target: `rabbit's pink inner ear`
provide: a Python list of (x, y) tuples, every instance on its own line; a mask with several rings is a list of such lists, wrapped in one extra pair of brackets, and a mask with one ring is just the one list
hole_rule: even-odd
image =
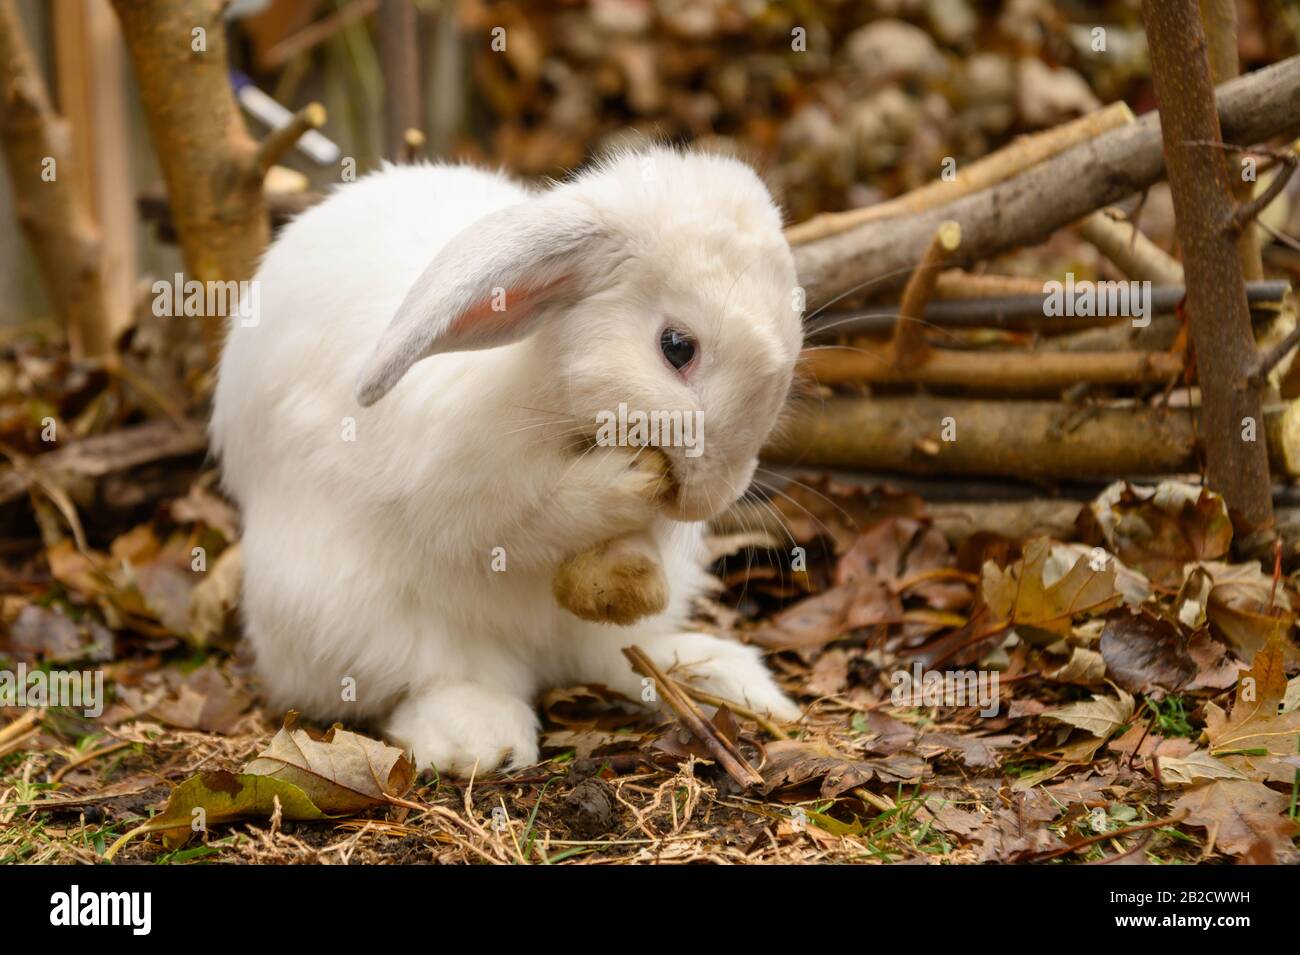
[(541, 306), (554, 298), (569, 283), (570, 277), (566, 275), (539, 286), (525, 286), (503, 290), (502, 294), (478, 302), (455, 319), (448, 330), (447, 338), (451, 341), (497, 342), (502, 343), (522, 337)]

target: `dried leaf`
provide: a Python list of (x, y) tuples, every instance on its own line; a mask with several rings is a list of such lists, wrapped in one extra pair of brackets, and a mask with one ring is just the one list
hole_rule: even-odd
[(918, 757), (900, 753), (880, 759), (861, 759), (843, 755), (822, 742), (783, 740), (766, 746), (767, 761), (762, 770), (766, 793), (780, 788), (804, 785), (821, 780), (820, 793), (825, 798), (833, 798), (877, 778), (886, 782), (914, 783), (929, 773), (929, 766)]
[(1105, 697), (1093, 696), (1092, 700), (1073, 703), (1054, 711), (1045, 712), (1044, 716), (1085, 730), (1094, 736), (1105, 739), (1112, 735), (1132, 718), (1134, 710), (1134, 699), (1129, 693), (1117, 688), (1118, 697)]
[(170, 849), (183, 845), (197, 831), (215, 824), (243, 818), (266, 818), (271, 816), (278, 801), (283, 818), (309, 822), (330, 817), (317, 807), (303, 790), (286, 780), (255, 774), (235, 774), (224, 771), (202, 773), (183, 782), (173, 791), (163, 811), (145, 823), (127, 832), (114, 843), (104, 857), (109, 862), (126, 842), (138, 835), (157, 832), (162, 834), (165, 843)]
[(295, 726), (296, 714), (291, 713), (267, 749), (245, 767), (245, 773), (268, 776), (294, 783), (305, 792), (314, 804), (330, 813), (347, 813), (388, 803), (403, 796), (413, 784), (415, 775), (413, 765), (402, 750), (373, 739), (334, 727), (319, 741)]
[(1191, 785), (1201, 780), (1224, 779), (1248, 779), (1240, 771), (1216, 758), (1204, 750), (1196, 749), (1184, 757), (1162, 756), (1159, 761), (1159, 767), (1162, 780), (1168, 785)]
[(1206, 703), (1206, 731), (1212, 754), (1240, 770), (1249, 778), (1264, 781), (1290, 782), (1295, 778), (1297, 752), (1300, 745), (1300, 711), (1280, 712), (1287, 690), (1283, 648), (1280, 641), (1275, 639), (1257, 653), (1249, 670), (1242, 674), (1230, 716), (1214, 703)]
[(1167, 480), (1149, 490), (1125, 484), (1112, 485), (1091, 506), (1109, 547), (1124, 563), (1142, 572), (1158, 585), (1176, 587), (1182, 582), (1186, 564), (1218, 559), (1227, 553), (1232, 541), (1232, 526), (1223, 498), (1209, 489)]
[(1089, 558), (1081, 556), (1064, 576), (1048, 585), (1044, 580), (1044, 568), (1051, 551), (1051, 542), (1046, 538), (1037, 538), (1027, 543), (1023, 559), (1004, 571), (989, 563), (985, 565), (981, 589), (984, 601), (995, 617), (1005, 621), (1022, 636), (1045, 635), (1050, 638), (1069, 636), (1074, 617), (1100, 612), (1119, 604), (1123, 597), (1115, 587), (1115, 569), (1111, 562), (1103, 569), (1094, 569)]
[(188, 633), (195, 644), (201, 647), (217, 642), (227, 631), (239, 601), (243, 577), (242, 552), (237, 544), (221, 553), (190, 594), (188, 609)]
[(1273, 861), (1293, 855), (1292, 838), (1297, 829), (1296, 824), (1283, 815), (1289, 804), (1288, 797), (1272, 790), (1260, 783), (1240, 780), (1217, 780), (1188, 791), (1175, 802), (1174, 809), (1188, 812), (1183, 824), (1208, 829), (1214, 846), (1231, 855), (1256, 857), (1261, 852)]
[[(1212, 585), (1206, 605), (1206, 613), (1212, 625), (1246, 658), (1252, 657), (1273, 638), (1287, 636), (1296, 622), (1285, 589), (1274, 585), (1273, 579), (1263, 573), (1257, 563), (1238, 564), (1210, 563), (1201, 566), (1212, 578)], [(1300, 657), (1293, 648), (1287, 648), (1287, 659), (1295, 663)]]
[(1176, 623), (1146, 609), (1135, 610), (1119, 609), (1107, 615), (1099, 646), (1108, 673), (1117, 685), (1133, 693), (1162, 695), (1180, 690), (1194, 678), (1198, 670), (1187, 648), (1187, 637)]
[(174, 695), (154, 705), (149, 713), (164, 722), (180, 728), (227, 734), (233, 732), (239, 717), (252, 704), (252, 695), (234, 684), (218, 670), (214, 663), (208, 663), (174, 685)]

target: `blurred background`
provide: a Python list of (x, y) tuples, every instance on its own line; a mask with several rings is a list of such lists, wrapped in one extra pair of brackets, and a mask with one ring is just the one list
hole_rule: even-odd
[[(315, 192), (339, 181), (345, 158), (362, 174), (386, 158), (453, 158), (499, 165), (526, 177), (560, 176), (619, 138), (642, 135), (740, 153), (761, 168), (793, 223), (823, 212), (870, 204), (935, 179), (945, 158), (972, 160), (1024, 132), (1047, 128), (1121, 98), (1140, 113), (1153, 107), (1138, 0), (1070, 3), (1047, 0), (553, 0), (525, 3), (476, 0), (231, 0), (224, 11), (232, 69), (266, 97), (292, 111), (317, 100), (327, 108), (324, 153), (293, 149), (280, 163), (299, 176), (279, 176), (270, 188), (280, 195)], [(141, 281), (183, 270), (170, 230), (159, 170), (110, 0), (18, 0), (26, 35), (48, 83), (54, 107), (69, 121), (74, 155), (106, 246), (111, 295), (138, 302)], [(11, 179), (0, 176), (0, 324), (12, 326), (50, 315), (46, 292), (15, 218)], [(1285, 57), (1300, 49), (1300, 5), (1293, 0), (1238, 0), (1238, 43), (1242, 73)], [(253, 135), (267, 129), (262, 96), (240, 97)], [(278, 220), (296, 207), (292, 197), (271, 203)], [(423, 144), (403, 143), (408, 127), (421, 131)], [(1103, 26), (1105, 50), (1097, 50), (1096, 27)]]

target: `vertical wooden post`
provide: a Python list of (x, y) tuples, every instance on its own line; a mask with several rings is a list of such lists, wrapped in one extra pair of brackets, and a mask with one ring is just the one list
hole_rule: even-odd
[[(1207, 39), (1209, 60), (1212, 79), (1216, 86), (1227, 82), (1239, 76), (1238, 30), (1236, 0), (1199, 0), (1200, 15)], [(1254, 281), (1263, 279), (1262, 259), (1256, 227), (1252, 224), (1240, 231), (1238, 238), (1238, 249), (1246, 281)], [(1249, 201), (1253, 194), (1254, 183), (1242, 179), (1240, 155), (1228, 154), (1224, 158), (1234, 196), (1239, 203)]]
[(1261, 389), (1249, 380), (1257, 361), (1233, 216), (1235, 208), (1221, 150), (1207, 144), (1222, 141), (1205, 38), (1196, 0), (1144, 0), (1143, 7), (1155, 89), (1162, 125), (1163, 150), (1185, 264), (1187, 304), (1202, 396), (1201, 425), (1210, 484), (1224, 496), (1228, 505), (1255, 527), (1268, 526), (1273, 520), (1270, 479), (1262, 416)]
[(420, 68), (418, 44), (419, 28), (417, 14), (412, 0), (382, 0), (377, 21), (380, 57), (385, 87), (385, 122), (384, 137), (386, 156), (390, 161), (400, 161), (409, 148), (405, 136), (409, 129), (421, 130), (423, 119), (420, 91)]
[(118, 26), (107, 0), (56, 0), (53, 5), (55, 61), (58, 100), (61, 113), (70, 123), (76, 174), (99, 231), (102, 253), (107, 333), (112, 340), (130, 324), (138, 272), (136, 191), (131, 169), (129, 108), (127, 104), (124, 50)]
[(0, 0), (0, 135), (12, 183), (17, 216), (34, 251), (49, 296), (65, 322), (72, 354), (78, 357), (107, 357), (111, 346), (105, 299), (104, 264), (100, 240), (72, 144), (73, 133), (67, 121), (53, 110), (45, 81), (28, 46), (15, 0)]

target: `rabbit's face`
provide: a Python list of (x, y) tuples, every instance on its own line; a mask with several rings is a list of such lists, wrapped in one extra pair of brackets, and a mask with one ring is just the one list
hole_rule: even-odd
[(801, 308), (792, 255), (781, 231), (781, 217), (763, 184), (749, 167), (735, 160), (655, 149), (614, 155), (563, 186), (481, 218), (440, 251), (410, 290), (362, 371), (356, 393), (363, 406), (379, 400), (416, 361), (443, 352), (479, 349), (526, 341), (553, 409), (562, 411), (599, 444), (659, 447), (671, 465), (675, 492), (665, 507), (670, 517), (697, 521), (717, 514), (745, 492), (761, 449), (787, 398), (801, 341)]
[(659, 447), (670, 462), (675, 490), (664, 507), (670, 518), (701, 521), (718, 513), (742, 495), (752, 478), (759, 452), (786, 401), (802, 339), (791, 254), (780, 235), (740, 235), (711, 226), (698, 229), (678, 228), (656, 239), (653, 248), (619, 262), (607, 288), (576, 303), (564, 320), (544, 328), (541, 353), (561, 356), (558, 380), (565, 383), (556, 400), (568, 403), (567, 413), (592, 429), (596, 442)]

